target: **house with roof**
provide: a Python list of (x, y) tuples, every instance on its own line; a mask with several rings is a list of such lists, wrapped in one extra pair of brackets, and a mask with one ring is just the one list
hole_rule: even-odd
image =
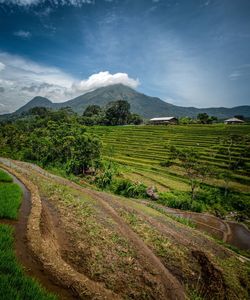
[(235, 117), (228, 119), (223, 122), (226, 124), (243, 124), (244, 122), (244, 121)]
[(174, 124), (178, 124), (178, 119), (175, 117), (156, 117), (158, 118), (154, 118), (150, 119), (150, 124), (157, 125), (161, 125)]

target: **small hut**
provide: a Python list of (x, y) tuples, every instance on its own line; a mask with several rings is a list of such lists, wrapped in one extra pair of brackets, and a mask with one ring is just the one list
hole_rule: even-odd
[(164, 125), (171, 124), (178, 124), (178, 119), (175, 117), (157, 117), (159, 118), (154, 118), (150, 119), (150, 123), (156, 125), (162, 125), (166, 124)]
[(244, 123), (244, 121), (235, 117), (228, 119), (223, 122), (226, 124), (240, 124)]

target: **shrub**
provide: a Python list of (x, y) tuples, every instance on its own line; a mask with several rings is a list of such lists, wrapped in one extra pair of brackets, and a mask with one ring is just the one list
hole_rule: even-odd
[(118, 179), (113, 182), (112, 187), (113, 192), (119, 195), (126, 196), (124, 197), (139, 198), (146, 198), (148, 197), (146, 192), (147, 186), (141, 183), (135, 183), (127, 179)]
[(180, 192), (174, 191), (176, 192), (166, 192), (160, 193), (158, 202), (169, 207), (185, 210), (189, 210), (197, 212), (201, 212), (205, 209), (204, 208), (203, 204), (195, 200), (194, 201), (189, 193)]
[(160, 162), (160, 166), (164, 167), (168, 167), (172, 165), (172, 162), (169, 160), (165, 161)]

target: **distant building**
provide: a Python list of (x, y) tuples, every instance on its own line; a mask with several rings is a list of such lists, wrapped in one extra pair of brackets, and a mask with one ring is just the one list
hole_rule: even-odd
[(235, 117), (228, 119), (223, 122), (226, 124), (240, 124), (244, 123), (244, 121), (239, 119)]
[(178, 124), (178, 119), (175, 117), (157, 117), (159, 118), (154, 118), (150, 119), (150, 123), (152, 124), (159, 125), (166, 124), (164, 125), (171, 124)]

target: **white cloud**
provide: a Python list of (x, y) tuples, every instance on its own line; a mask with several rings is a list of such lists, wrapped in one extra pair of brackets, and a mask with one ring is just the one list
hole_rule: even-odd
[[(94, 4), (95, 2), (95, 0), (50, 0), (50, 3), (55, 6), (74, 6), (79, 7), (83, 5), (84, 4)], [(35, 6), (39, 4), (43, 3), (47, 0), (0, 0), (0, 4), (14, 5), (27, 7), (31, 6)]]
[(139, 80), (137, 78), (136, 80), (131, 78), (129, 78), (128, 74), (124, 73), (121, 73), (111, 74), (107, 71), (103, 72), (100, 72), (96, 74), (91, 75), (87, 80), (83, 80), (74, 84), (73, 85), (74, 90), (84, 92), (91, 91), (97, 89), (97, 88), (115, 84), (123, 84), (132, 88), (136, 88), (139, 84)]
[(31, 37), (31, 33), (28, 31), (20, 30), (16, 32), (14, 32), (14, 35), (24, 39), (29, 39)]
[(1, 61), (0, 64), (0, 71), (4, 70), (5, 68), (5, 63), (4, 65)]
[(2, 65), (0, 84), (1, 88), (1, 103), (5, 105), (3, 109), (0, 105), (0, 114), (7, 111), (11, 112), (14, 111), (37, 95), (46, 97), (55, 102), (62, 102), (70, 99), (100, 87), (121, 83), (134, 88), (138, 86), (140, 80), (131, 78), (125, 73), (121, 73), (111, 74), (107, 71), (91, 75), (89, 78), (83, 80), (79, 80), (57, 68), (39, 64), (21, 57), (0, 52), (0, 69)]

